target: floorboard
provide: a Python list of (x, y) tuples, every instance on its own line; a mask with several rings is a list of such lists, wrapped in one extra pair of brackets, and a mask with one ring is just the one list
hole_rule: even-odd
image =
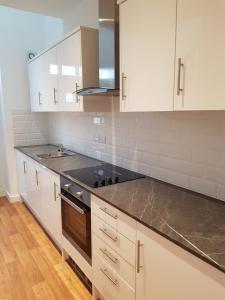
[(60, 254), (32, 215), (22, 203), (10, 204), (6, 198), (2, 197), (0, 200), (0, 300), (81, 300), (91, 300), (91, 295), (79, 279), (73, 272), (67, 263), (63, 262)]

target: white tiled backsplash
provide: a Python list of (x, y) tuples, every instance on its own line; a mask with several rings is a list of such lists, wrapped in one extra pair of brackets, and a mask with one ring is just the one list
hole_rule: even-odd
[(14, 142), (15, 146), (20, 146), (25, 145), (23, 146), (32, 145), (44, 144), (48, 143), (48, 115), (45, 113), (41, 114), (35, 113), (31, 113), (30, 111), (26, 110), (15, 110), (13, 111), (12, 112), (13, 121), (14, 137)]
[[(46, 120), (41, 120), (48, 117), (49, 122), (48, 135), (48, 141), (55, 144), (62, 143), (69, 149), (119, 165), (185, 188), (225, 200), (225, 112), (165, 112), (160, 113), (67, 113), (31, 114), (33, 118), (37, 118), (39, 126), (33, 126), (38, 132), (38, 144), (47, 140), (46, 129)], [(31, 130), (31, 139), (26, 141), (27, 145), (35, 142), (35, 131)], [(18, 132), (15, 136), (16, 140), (23, 144)], [(103, 118), (95, 119), (95, 123), (103, 123), (99, 125), (94, 125), (94, 119), (97, 115)]]

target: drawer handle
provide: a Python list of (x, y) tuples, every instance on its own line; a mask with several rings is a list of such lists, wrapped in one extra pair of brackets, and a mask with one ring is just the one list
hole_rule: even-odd
[(106, 207), (100, 207), (100, 210), (104, 211), (106, 214), (115, 219), (118, 219), (118, 215), (116, 214), (114, 214), (107, 209)]
[(142, 265), (141, 267), (140, 261), (140, 257), (141, 247), (145, 245), (141, 244), (140, 240), (138, 240), (137, 245), (137, 273), (139, 274), (140, 273), (140, 269), (144, 267)]
[(100, 248), (100, 251), (114, 263), (117, 264), (118, 263), (118, 259), (113, 256), (107, 249), (104, 249)]
[(101, 231), (108, 237), (115, 242), (119, 239), (118, 238), (117, 236), (113, 236), (106, 228), (99, 228), (100, 232)]
[(116, 286), (117, 286), (119, 282), (118, 281), (117, 279), (113, 278), (112, 277), (106, 268), (100, 268), (100, 270), (112, 283)]

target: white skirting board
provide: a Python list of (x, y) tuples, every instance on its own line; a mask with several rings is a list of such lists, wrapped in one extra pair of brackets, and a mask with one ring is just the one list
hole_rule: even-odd
[(11, 194), (7, 191), (6, 191), (5, 195), (9, 201), (11, 203), (20, 202), (21, 200), (21, 198), (19, 194)]

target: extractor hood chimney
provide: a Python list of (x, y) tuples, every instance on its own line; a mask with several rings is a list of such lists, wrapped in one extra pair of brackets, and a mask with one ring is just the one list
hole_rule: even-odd
[(77, 91), (77, 94), (82, 96), (95, 95), (119, 95), (119, 34), (119, 7), (116, 0), (99, 0), (99, 87), (86, 87), (82, 89)]

